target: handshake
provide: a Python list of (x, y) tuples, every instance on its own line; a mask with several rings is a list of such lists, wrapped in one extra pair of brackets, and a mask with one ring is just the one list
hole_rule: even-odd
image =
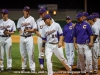
[(6, 30), (8, 29), (6, 28), (3, 33), (5, 34), (3, 35), (7, 35), (9, 31), (10, 30)]

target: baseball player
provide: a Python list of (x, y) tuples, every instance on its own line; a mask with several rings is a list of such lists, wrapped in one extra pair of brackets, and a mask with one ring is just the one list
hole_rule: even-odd
[(99, 14), (96, 12), (92, 13), (93, 17), (94, 15), (94, 20), (99, 29), (99, 34), (98, 39), (99, 37), (98, 48), (99, 46), (98, 53), (98, 57), (100, 57), (100, 21)]
[(98, 24), (94, 22), (93, 17), (94, 16), (88, 16), (87, 19), (89, 23), (92, 27), (93, 34), (93, 38), (94, 42), (93, 40), (94, 43), (92, 49), (92, 56), (93, 64), (93, 68), (94, 72), (92, 73), (97, 74), (98, 72), (98, 40), (99, 42), (98, 38), (99, 34), (99, 29), (97, 25), (95, 24)]
[(46, 13), (46, 9), (42, 8), (41, 8), (38, 13), (39, 13), (40, 17), (36, 22), (37, 24), (37, 29), (36, 33), (39, 37), (38, 38), (38, 44), (39, 58), (39, 62), (41, 70), (45, 69), (44, 68), (44, 54), (41, 50), (42, 46), (42, 37), (41, 36), (43, 27), (45, 24), (43, 19), (42, 21), (42, 19)]
[[(88, 23), (87, 20), (88, 15), (89, 16), (88, 12), (83, 12), (83, 20)], [(77, 59), (77, 70), (80, 70), (80, 63), (78, 58), (77, 56), (78, 61)], [(86, 57), (84, 53), (85, 64), (86, 62)], [(77, 52), (78, 54), (78, 49)]]
[(81, 73), (83, 75), (85, 75), (85, 69), (86, 71), (85, 67), (84, 54), (86, 55), (86, 66), (87, 66), (89, 71), (89, 75), (92, 75), (92, 55), (90, 47), (94, 46), (93, 45), (93, 38), (92, 34), (93, 36), (92, 30), (89, 24), (83, 20), (83, 13), (78, 13), (76, 16), (76, 17), (78, 21), (78, 24), (77, 22), (74, 28), (74, 45), (75, 47), (78, 51), (78, 55), (80, 63)]
[(84, 21), (88, 22), (87, 21), (87, 17), (90, 15), (86, 12), (83, 12), (83, 17)]
[(48, 75), (53, 75), (52, 65), (51, 58), (53, 54), (54, 53), (56, 57), (60, 60), (67, 70), (71, 71), (71, 67), (67, 62), (67, 61), (64, 57), (63, 51), (61, 45), (62, 47), (62, 37), (63, 33), (61, 28), (59, 24), (51, 20), (51, 16), (48, 14), (46, 15), (45, 15), (43, 19), (46, 25), (43, 27), (42, 34), (42, 41), (43, 39), (42, 46), (42, 51), (46, 50), (45, 51), (45, 53), (47, 64)]
[(71, 66), (73, 66), (74, 58), (74, 50), (73, 37), (73, 29), (74, 29), (72, 21), (70, 16), (67, 16), (66, 19), (67, 24), (64, 26), (63, 31), (63, 36), (65, 44), (66, 56), (68, 60), (68, 64)]
[(36, 23), (33, 17), (31, 16), (30, 15), (30, 7), (29, 6), (25, 6), (23, 10), (24, 16), (20, 18), (19, 19), (17, 25), (18, 31), (19, 29), (20, 37), (20, 50), (22, 61), (22, 71), (26, 71), (25, 70), (27, 66), (27, 56), (26, 58), (28, 52), (29, 65), (31, 72), (34, 72), (35, 70), (35, 64), (33, 55), (35, 54), (33, 54), (34, 50), (33, 39), (32, 35), (36, 28)]
[(12, 67), (12, 61), (11, 52), (12, 42), (11, 35), (13, 35), (16, 30), (15, 24), (14, 21), (8, 18), (8, 10), (6, 9), (4, 9), (1, 11), (2, 15), (2, 19), (0, 21), (0, 71), (3, 71), (4, 69), (4, 64), (3, 66), (4, 62), (4, 50), (6, 52), (7, 64), (7, 70), (10, 71)]

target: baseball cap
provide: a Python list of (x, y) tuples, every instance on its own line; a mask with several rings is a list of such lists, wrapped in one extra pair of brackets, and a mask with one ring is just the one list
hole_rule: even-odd
[(43, 18), (43, 20), (45, 20), (51, 18), (50, 14), (46, 14)]
[(8, 10), (6, 9), (2, 9), (1, 13), (8, 14)]
[(86, 17), (90, 15), (86, 12), (83, 12), (83, 16), (87, 16)]
[(87, 16), (87, 20), (93, 20), (94, 18), (94, 17), (90, 15), (91, 16)]
[(71, 17), (69, 16), (66, 17), (67, 20), (71, 20)]
[(79, 13), (81, 12), (77, 13), (76, 17), (77, 19), (83, 16), (83, 13)]
[(46, 9), (44, 8), (40, 8), (39, 12), (37, 13), (42, 13), (46, 12)]
[(30, 11), (30, 7), (29, 6), (25, 6), (23, 10)]

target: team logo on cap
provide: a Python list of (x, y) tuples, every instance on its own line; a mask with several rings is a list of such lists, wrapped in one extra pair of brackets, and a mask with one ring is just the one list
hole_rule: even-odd
[(86, 29), (86, 25), (83, 25), (83, 29)]

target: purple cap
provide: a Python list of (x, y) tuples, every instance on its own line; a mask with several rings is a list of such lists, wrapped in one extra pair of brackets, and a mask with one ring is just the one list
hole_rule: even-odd
[(87, 20), (93, 20), (95, 18), (92, 16), (87, 16)]
[(23, 10), (28, 11), (30, 11), (30, 7), (29, 6), (25, 6)]
[(79, 12), (76, 16), (77, 19), (83, 16), (83, 15), (84, 14)]
[(8, 14), (8, 10), (7, 9), (3, 9), (1, 12), (1, 13)]
[(46, 12), (46, 9), (44, 8), (40, 8), (39, 12), (37, 13), (42, 13)]
[(43, 20), (45, 20), (51, 18), (50, 14), (46, 14), (43, 18)]
[(83, 16), (87, 16), (86, 17), (90, 15), (86, 12), (83, 12)]
[(66, 17), (67, 20), (71, 20), (71, 17), (69, 16)]

